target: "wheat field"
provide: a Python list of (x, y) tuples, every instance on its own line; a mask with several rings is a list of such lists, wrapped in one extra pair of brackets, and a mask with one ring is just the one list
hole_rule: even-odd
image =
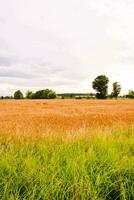
[(74, 199), (109, 200), (111, 199), (134, 200), (134, 100), (15, 100), (5, 100), (0, 102), (0, 192), (0, 199), (18, 200), (25, 199), (33, 200), (56, 199)]
[(54, 131), (74, 131), (82, 129), (94, 129), (98, 128), (100, 129), (104, 128), (109, 127), (109, 128), (122, 126), (123, 127), (128, 127), (134, 124), (134, 100), (99, 100), (101, 101), (95, 100), (16, 100), (18, 101), (10, 100), (5, 101), (0, 101), (0, 132), (14, 132), (20, 131), (20, 132), (44, 134), (49, 130)]

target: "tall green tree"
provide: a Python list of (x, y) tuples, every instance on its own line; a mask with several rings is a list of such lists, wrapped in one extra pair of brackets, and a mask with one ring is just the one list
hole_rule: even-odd
[(14, 94), (14, 99), (23, 99), (24, 98), (22, 92), (19, 90), (17, 90)]
[(99, 77), (98, 75), (92, 83), (93, 90), (94, 89), (95, 89), (97, 93), (96, 94), (96, 98), (99, 99), (106, 99), (107, 97), (108, 91), (108, 87), (109, 79), (104, 75), (99, 75)]
[(114, 82), (113, 85), (113, 90), (111, 94), (112, 99), (113, 98), (117, 98), (119, 95), (121, 91), (121, 86), (118, 82)]

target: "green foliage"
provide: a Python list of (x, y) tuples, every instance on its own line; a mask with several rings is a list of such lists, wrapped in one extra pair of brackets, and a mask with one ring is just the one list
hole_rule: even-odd
[(121, 86), (118, 82), (114, 82), (113, 85), (113, 90), (111, 94), (112, 99), (113, 98), (117, 98), (121, 91)]
[(51, 99), (55, 99), (56, 97), (56, 93), (54, 91), (50, 90), (48, 93), (48, 98)]
[(130, 200), (134, 199), (134, 141), (132, 138), (134, 134), (134, 129), (128, 129), (124, 130), (115, 130), (106, 137), (98, 134), (91, 137), (90, 140), (85, 139), (76, 138), (70, 142), (66, 142), (60, 138), (46, 139), (33, 143), (26, 138), (13, 138), (9, 142), (4, 139), (0, 138), (0, 199), (3, 200), (9, 199), (14, 200), (42, 200), (57, 200), (63, 199), (70, 200), (86, 199), (93, 200)]
[(32, 99), (33, 93), (32, 91), (27, 91), (26, 94), (26, 98), (28, 99)]
[(41, 90), (39, 91), (35, 91), (37, 92), (33, 93), (32, 98), (35, 99), (47, 99), (47, 92), (45, 90)]
[(134, 99), (134, 91), (133, 90), (129, 90), (128, 95), (125, 96), (128, 98)]
[(104, 75), (100, 75), (96, 77), (92, 84), (93, 89), (95, 89), (97, 93), (96, 94), (96, 98), (99, 99), (106, 99), (107, 98), (108, 88), (109, 79)]
[(14, 94), (14, 99), (23, 99), (24, 98), (22, 92), (19, 90), (17, 90)]
[(43, 90), (36, 91), (35, 93), (33, 93), (29, 91), (27, 92), (26, 97), (26, 98), (31, 99), (55, 99), (56, 97), (56, 93), (54, 91), (47, 89)]

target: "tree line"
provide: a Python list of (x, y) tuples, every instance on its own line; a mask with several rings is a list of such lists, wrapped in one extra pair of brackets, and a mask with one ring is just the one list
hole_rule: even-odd
[(52, 91), (54, 90), (47, 89), (43, 89), (45, 90), (39, 90), (35, 92), (29, 91), (27, 91), (25, 97), (22, 92), (23, 91), (18, 90), (14, 92), (13, 96), (4, 96), (6, 97), (1, 96), (1, 99), (53, 99), (57, 98), (56, 92)]
[[(48, 89), (39, 90), (35, 92), (29, 91), (27, 91), (25, 97), (23, 94), (20, 90), (15, 91), (14, 95), (12, 96), (1, 97), (1, 99), (25, 99), (23, 98), (30, 99), (49, 99), (62, 98), (60, 99), (68, 98), (72, 98), (79, 99), (83, 98), (92, 99), (102, 99), (113, 98), (117, 99), (119, 96), (121, 91), (121, 86), (118, 82), (114, 82), (112, 86), (113, 86), (113, 88), (111, 94), (108, 94), (108, 88), (109, 80), (107, 76), (105, 75), (100, 75), (96, 77), (92, 83), (92, 88), (97, 92), (95, 93), (89, 93), (85, 94), (81, 93), (70, 93), (56, 94), (56, 92), (52, 90)], [(134, 91), (132, 90), (130, 90), (127, 95), (120, 96), (121, 97), (126, 98), (130, 98), (134, 99)]]
[[(27, 91), (25, 98), (28, 99), (55, 99), (57, 95), (56, 94), (53, 90), (47, 89), (43, 89), (45, 90), (40, 90), (35, 92), (29, 91)], [(23, 93), (19, 90), (17, 90), (14, 94), (14, 99), (22, 99), (24, 98)]]

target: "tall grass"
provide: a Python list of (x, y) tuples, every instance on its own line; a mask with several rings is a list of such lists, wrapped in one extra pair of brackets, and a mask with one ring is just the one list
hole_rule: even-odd
[(0, 200), (19, 200), (23, 199), (34, 200), (51, 200), (55, 199), (59, 200), (70, 199), (83, 200), (87, 199), (96, 200), (105, 200), (103, 199), (112, 200), (134, 200), (134, 129), (124, 129), (114, 130), (109, 134), (92, 134), (92, 136), (87, 139), (78, 135), (73, 139), (68, 141), (64, 138), (55, 136), (53, 139), (45, 138), (41, 139), (37, 142), (32, 142), (32, 139), (25, 137), (21, 138), (13, 136), (10, 142), (5, 138), (1, 136), (0, 143)]

